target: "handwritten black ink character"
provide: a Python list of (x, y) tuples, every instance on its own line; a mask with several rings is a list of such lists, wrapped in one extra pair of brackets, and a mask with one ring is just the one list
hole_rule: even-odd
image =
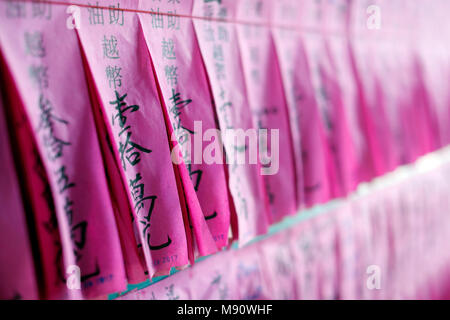
[(127, 96), (127, 93), (122, 96), (117, 92), (119, 91), (115, 91), (116, 100), (114, 101), (110, 101), (110, 105), (115, 105), (116, 112), (117, 112), (112, 118), (112, 124), (115, 125), (114, 121), (117, 117), (120, 128), (124, 128), (127, 118), (124, 114), (129, 110), (132, 110), (129, 112), (135, 112), (139, 110), (139, 106), (135, 105), (127, 106), (127, 103), (124, 101)]
[(175, 4), (180, 4), (180, 0), (168, 0), (169, 5), (170, 3)]
[(172, 125), (179, 144), (182, 145), (188, 141), (189, 141), (189, 135), (194, 133), (193, 131), (181, 125), (181, 118), (180, 120), (181, 110), (192, 102), (192, 99), (184, 99), (186, 100), (181, 99), (180, 93), (175, 91), (175, 89), (172, 89), (172, 95), (169, 100), (170, 100), (171, 104), (169, 111), (173, 116), (173, 120)]
[(68, 220), (70, 226), (71, 224), (72, 226), (73, 216), (73, 207), (74, 203), (67, 195), (65, 198), (64, 209), (64, 211)]
[(152, 24), (152, 28), (154, 29), (158, 29), (159, 28), (163, 29), (164, 27), (163, 15), (161, 15), (160, 10), (158, 7), (157, 10), (151, 9)]
[(102, 45), (103, 49), (103, 54), (104, 58), (115, 59), (119, 59), (119, 53), (117, 44), (117, 39), (115, 36), (111, 35), (109, 39), (105, 36), (104, 37)]
[(34, 0), (31, 5), (32, 7), (32, 17), (35, 18), (40, 18), (48, 20), (50, 20), (52, 16), (51, 5), (50, 3), (46, 3), (42, 2), (39, 0)]
[(33, 33), (25, 32), (25, 45), (27, 54), (32, 55), (30, 56), (41, 58), (45, 56), (46, 52), (44, 45), (43, 36), (41, 32), (37, 31)]
[(96, 5), (92, 5), (88, 3), (89, 7), (87, 8), (89, 13), (89, 21), (91, 25), (104, 25), (104, 19), (103, 12), (103, 8), (99, 7), (99, 3), (97, 0)]
[(166, 65), (165, 68), (165, 74), (166, 80), (169, 85), (173, 86), (177, 85), (177, 76), (178, 78), (177, 71), (177, 67), (172, 65)]
[(125, 158), (133, 167), (140, 162), (140, 158), (141, 152), (146, 153), (150, 153), (153, 151), (142, 146), (137, 143), (130, 140), (132, 133), (128, 131), (126, 137), (125, 143), (119, 142), (119, 152), (122, 164), (122, 166), (126, 171), (126, 167)]
[(172, 242), (170, 236), (167, 236), (167, 241), (164, 243), (157, 245), (152, 245), (150, 242), (150, 240), (151, 236), (149, 231), (150, 223), (150, 222), (146, 220), (143, 220), (139, 222), (145, 226), (143, 230), (144, 238), (145, 239), (150, 250), (160, 250), (169, 246)]
[(166, 40), (167, 39), (163, 38), (162, 43), (162, 54), (163, 58), (171, 60), (176, 59), (175, 51), (175, 47), (173, 39), (170, 38)]
[(179, 30), (180, 26), (180, 15), (179, 17), (176, 13), (176, 10), (172, 11), (168, 11), (167, 22), (167, 28), (170, 30)]
[(54, 121), (62, 123), (66, 125), (68, 124), (68, 122), (55, 116), (52, 111), (53, 109), (49, 100), (47, 99), (41, 94), (39, 100), (40, 118), (40, 122), (37, 131), (39, 132), (43, 130), (45, 131), (42, 137), (43, 143), (47, 150), (49, 159), (53, 161), (54, 160), (62, 156), (64, 147), (70, 145), (70, 143), (58, 138), (54, 135)]
[(202, 177), (203, 171), (199, 169), (200, 170), (196, 170), (192, 171), (192, 165), (188, 163), (187, 168), (191, 179), (194, 183), (194, 187), (195, 191), (198, 191), (198, 188)]
[(105, 69), (107, 80), (108, 78), (109, 83), (109, 87), (112, 88), (116, 89), (117, 87), (121, 87), (122, 81), (121, 83), (122, 75), (119, 73), (121, 72), (121, 68), (116, 66), (107, 66), (106, 71)]
[(94, 271), (90, 273), (84, 274), (82, 274), (80, 280), (84, 283), (88, 280), (101, 274), (100, 268), (97, 261), (96, 262), (96, 263)]
[(58, 117), (53, 114), (53, 108), (50, 101), (47, 99), (41, 94), (39, 100), (39, 108), (41, 112), (40, 117), (40, 123), (38, 129), (45, 129), (49, 128), (52, 129), (52, 124), (53, 126), (52, 120), (55, 120), (59, 122), (67, 125), (68, 123), (67, 121)]
[(25, 3), (16, 1), (14, 0), (7, 0), (6, 5), (6, 14), (7, 18), (25, 18), (26, 16), (26, 10)]
[(137, 209), (136, 214), (139, 214), (140, 210), (144, 207), (144, 201), (150, 200), (150, 204), (147, 215), (143, 218), (150, 222), (152, 212), (153, 212), (157, 196), (150, 196), (144, 197), (144, 187), (145, 187), (144, 183), (140, 182), (142, 179), (141, 173), (137, 173), (134, 179), (129, 179), (129, 184), (135, 205), (135, 209)]
[(204, 0), (204, 3), (207, 3), (218, 2), (216, 3), (221, 4), (221, 0)]
[(175, 115), (173, 116), (178, 116), (181, 114), (181, 110), (191, 103), (192, 101), (192, 99), (188, 99), (182, 100), (181, 97), (180, 93), (175, 91), (175, 89), (172, 89), (172, 95), (169, 100), (171, 101), (172, 105), (171, 109), (169, 110)]
[(66, 173), (66, 169), (65, 165), (61, 166), (55, 173), (57, 176), (57, 183), (59, 188), (59, 192), (60, 194), (67, 190), (76, 186), (77, 185), (73, 182), (70, 182), (68, 175)]
[(205, 219), (206, 220), (210, 220), (216, 218), (218, 214), (216, 213), (218, 212), (214, 211), (213, 214), (205, 216), (204, 215)]
[(49, 160), (53, 161), (62, 156), (63, 154), (64, 147), (71, 145), (72, 144), (54, 136), (53, 134), (47, 134), (43, 136), (43, 143), (47, 150), (47, 155), (49, 159)]
[(122, 26), (123, 26), (124, 22), (124, 14), (123, 10), (120, 10), (120, 7), (118, 2), (116, 8), (114, 5), (110, 5), (109, 8), (109, 15), (110, 21), (109, 19), (109, 24), (116, 24)]
[(71, 238), (72, 240), (75, 244), (78, 249), (81, 250), (83, 249), (86, 243), (86, 236), (88, 223), (86, 221), (82, 221), (71, 228)]
[(43, 89), (48, 88), (49, 83), (48, 78), (48, 67), (43, 65), (31, 65), (29, 68), (29, 74), (33, 81), (39, 89)]

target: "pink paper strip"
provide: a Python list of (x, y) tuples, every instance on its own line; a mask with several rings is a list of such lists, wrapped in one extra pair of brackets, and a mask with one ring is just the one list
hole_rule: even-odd
[[(36, 136), (37, 145), (47, 173), (55, 203), (56, 212), (62, 241), (62, 254), (65, 268), (75, 266), (80, 268), (83, 293), (88, 297), (93, 297), (123, 289), (125, 285), (125, 278), (122, 254), (115, 221), (107, 186), (90, 107), (75, 32), (66, 27), (65, 7), (47, 5), (37, 16), (32, 14), (31, 3), (23, 3), (23, 10), (18, 13), (14, 5), (2, 2), (1, 10), (4, 20), (9, 22), (0, 32), (3, 53), (17, 85), (25, 106), (28, 118)], [(52, 43), (52, 39), (64, 39), (64, 44), (56, 48)], [(78, 290), (72, 290), (68, 293), (73, 297), (79, 297)]]
[[(250, 163), (251, 152), (256, 150), (255, 141), (242, 141), (237, 143), (231, 139), (232, 135), (228, 135), (226, 130), (233, 129), (246, 131), (253, 128), (252, 116), (248, 106), (247, 94), (245, 88), (245, 84), (241, 66), (240, 56), (235, 27), (231, 24), (222, 22), (212, 22), (205, 19), (195, 19), (194, 24), (201, 52), (205, 65), (214, 99), (215, 106), (227, 158), (231, 162), (228, 167), (229, 175), (229, 187), (237, 214), (238, 224), (238, 230), (233, 230), (240, 244), (245, 244), (257, 235), (266, 233), (268, 223), (268, 203), (261, 172), (260, 159), (253, 159), (254, 164)], [(208, 18), (235, 18), (236, 3), (229, 1), (204, 3), (196, 0), (193, 7), (193, 15)], [(241, 164), (235, 160), (243, 155), (246, 159), (245, 164)]]
[[(86, 57), (88, 70), (95, 82), (90, 84), (95, 88), (101, 105), (96, 107), (103, 113), (113, 150), (131, 205), (135, 225), (150, 277), (156, 274), (167, 274), (173, 266), (185, 266), (188, 262), (188, 250), (183, 215), (180, 205), (179, 191), (170, 155), (168, 136), (153, 74), (149, 55), (136, 13), (120, 11), (115, 6), (108, 9), (96, 8), (82, 8), (81, 22), (83, 27), (77, 30), (81, 44), (83, 53)], [(123, 7), (134, 6), (135, 2), (123, 2)]]
[(155, 14), (139, 14), (140, 20), (148, 48), (150, 52), (166, 112), (170, 120), (168, 124), (169, 130), (176, 138), (174, 152), (179, 148), (182, 155), (182, 162), (178, 165), (187, 176), (183, 177), (184, 189), (188, 201), (193, 203), (189, 209), (190, 219), (197, 245), (201, 255), (210, 254), (227, 245), (230, 225), (230, 212), (224, 166), (217, 163), (207, 163), (203, 155), (206, 149), (202, 142), (207, 130), (216, 130), (214, 107), (211, 102), (212, 100), (192, 21), (188, 18), (177, 16), (164, 16), (160, 13), (179, 14), (187, 14), (191, 13), (192, 1), (185, 1), (181, 3), (150, 3), (141, 0), (139, 9), (155, 11)]
[[(259, 146), (260, 156), (265, 167), (271, 173), (263, 176), (267, 193), (272, 222), (277, 222), (287, 215), (294, 214), (302, 198), (298, 198), (298, 193), (296, 189), (296, 176), (294, 164), (295, 160), (292, 147), (292, 140), (290, 134), (287, 109), (275, 47), (269, 27), (264, 26), (260, 24), (268, 24), (270, 11), (269, 3), (252, 0), (238, 0), (237, 19), (253, 22), (261, 25), (248, 25), (238, 24), (236, 26), (239, 43), (245, 82), (248, 95), (249, 107), (252, 114), (254, 127), (261, 130), (267, 130), (267, 137)], [(273, 134), (276, 129), (278, 133), (277, 139)]]
[(1, 158), (0, 175), (2, 178), (0, 181), (0, 200), (3, 206), (2, 210), (3, 212), (0, 218), (0, 235), (3, 245), (0, 254), (0, 262), (2, 269), (0, 276), (1, 285), (0, 290), (0, 299), (38, 299), (39, 295), (36, 279), (35, 268), (35, 264), (33, 260), (25, 212), (24, 208), (22, 204), (22, 199), (13, 160), (11, 146), (4, 116), (4, 106), (0, 98), (0, 152)]

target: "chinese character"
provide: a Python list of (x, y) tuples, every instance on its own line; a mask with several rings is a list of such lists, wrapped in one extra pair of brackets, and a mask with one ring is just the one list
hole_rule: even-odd
[(213, 55), (215, 60), (219, 61), (223, 61), (224, 60), (222, 46), (221, 44), (214, 44), (213, 51)]
[(46, 134), (42, 138), (45, 146), (48, 150), (48, 156), (50, 160), (54, 160), (62, 156), (64, 147), (71, 144), (68, 142), (66, 142), (54, 136), (54, 124), (53, 120), (60, 122), (67, 125), (68, 122), (55, 116), (52, 112), (51, 104), (49, 100), (44, 98), (42, 93), (39, 100), (39, 108), (41, 112), (40, 117), (40, 122), (37, 131), (39, 131), (43, 129), (46, 130)]
[(165, 38), (163, 38), (162, 43), (162, 54), (163, 58), (170, 59), (172, 60), (176, 58), (173, 39), (169, 38), (167, 41)]
[(177, 85), (177, 67), (172, 65), (166, 65), (165, 68), (165, 74), (168, 85), (169, 83), (172, 87), (173, 86)]
[(65, 198), (64, 211), (68, 219), (69, 226), (70, 225), (72, 225), (73, 209), (73, 207), (72, 207), (74, 203), (67, 195)]
[(222, 6), (219, 10), (218, 15), (219, 18), (224, 19), (227, 17), (227, 8), (223, 7)]
[(226, 78), (225, 77), (225, 67), (223, 63), (216, 62), (215, 65), (215, 69), (216, 77), (218, 80)]
[(47, 3), (42, 3), (40, 0), (36, 1), (36, 0), (32, 2), (32, 17), (35, 18), (35, 17), (44, 18), (48, 20), (52, 19), (51, 18), (51, 4)]
[(120, 67), (114, 66), (108, 66), (106, 69), (106, 74), (108, 81), (109, 79), (109, 84), (110, 88), (114, 87), (114, 89), (121, 86), (121, 79), (122, 77), (120, 73), (121, 69)]
[(99, 24), (104, 25), (103, 8), (100, 8), (99, 5), (98, 0), (95, 6), (93, 6), (88, 3), (88, 5), (91, 7), (88, 7), (89, 17), (89, 21), (91, 25), (95, 25)]
[(75, 183), (71, 182), (69, 182), (69, 178), (67, 174), (66, 173), (66, 168), (64, 165), (54, 173), (59, 176), (58, 177), (57, 183), (59, 187), (59, 192), (60, 194), (67, 190), (67, 189), (75, 187)]
[(102, 47), (103, 45), (103, 49), (104, 57), (106, 57), (112, 59), (118, 59), (119, 57), (119, 52), (117, 46), (117, 40), (115, 36), (111, 35), (110, 39), (108, 39), (105, 35), (104, 37)]
[(124, 14), (123, 10), (120, 10), (119, 7), (119, 3), (117, 3), (117, 9), (114, 5), (110, 6), (109, 7), (110, 24), (117, 24), (123, 26), (124, 22)]
[[(132, 141), (131, 142), (131, 137), (132, 133), (128, 130), (126, 137), (125, 143), (119, 142), (119, 152), (122, 164), (122, 168), (123, 167), (125, 171), (126, 169), (125, 157), (129, 164), (134, 166), (140, 162), (140, 152), (149, 153), (153, 151), (146, 148)], [(129, 125), (125, 130), (130, 129)]]
[(172, 106), (170, 110), (174, 115), (174, 116), (178, 117), (181, 113), (181, 111), (179, 111), (188, 105), (192, 102), (192, 99), (181, 100), (180, 93), (175, 91), (176, 90), (172, 89), (172, 95), (170, 99)]
[(29, 67), (29, 75), (40, 89), (48, 88), (48, 74), (47, 76), (48, 67), (41, 65), (33, 65)]
[(228, 30), (223, 26), (218, 26), (218, 38), (220, 41), (224, 41), (228, 42)]
[[(174, 290), (174, 286), (172, 283), (170, 286), (166, 287), (165, 288), (167, 292), (166, 293), (167, 296), (169, 300), (178, 300), (179, 298), (179, 297), (177, 294), (175, 297)], [(207, 1), (209, 0), (204, 0)]]
[[(74, 242), (76, 246), (74, 250), (75, 255), (77, 258), (78, 262), (80, 258), (81, 260), (81, 253), (80, 251), (84, 248), (86, 241), (86, 236), (87, 222), (85, 221), (81, 221), (81, 222), (72, 227), (71, 234), (71, 238)], [(78, 238), (77, 234), (79, 234)]]
[(167, 21), (167, 25), (168, 29), (177, 30), (179, 30), (180, 26), (180, 16), (176, 15), (176, 10), (172, 11), (168, 11)]
[(144, 184), (142, 183), (137, 184), (142, 178), (141, 174), (137, 172), (135, 179), (133, 180), (130, 179), (129, 184), (135, 205), (135, 209), (137, 209), (136, 214), (139, 214), (140, 210), (144, 207), (144, 201), (149, 200), (151, 201), (149, 207), (147, 214), (144, 218), (145, 219), (149, 222), (150, 222), (152, 212), (153, 212), (154, 207), (157, 196), (150, 196), (144, 197)]
[(156, 12), (152, 9), (151, 8), (152, 23), (152, 27), (155, 29), (159, 28), (163, 29), (164, 27), (163, 21), (163, 17), (160, 13), (160, 11), (158, 7)]
[[(117, 112), (117, 113), (112, 119), (112, 123), (114, 126), (114, 119), (119, 118), (119, 127), (123, 129), (126, 123), (127, 117), (123, 114), (127, 111), (131, 109), (130, 113), (131, 112), (134, 112), (139, 110), (139, 106), (135, 105), (127, 106), (126, 102), (124, 102), (125, 97), (126, 99), (127, 93), (120, 97), (119, 92), (115, 91), (116, 99), (115, 101), (111, 101), (110, 104), (112, 105), (116, 105), (115, 108)], [(124, 109), (122, 108), (125, 107)]]
[(25, 3), (12, 0), (8, 0), (6, 4), (6, 16), (9, 18), (24, 18), (26, 14), (25, 9)]
[[(119, 151), (121, 158), (122, 166), (126, 171), (125, 157), (129, 163), (133, 166), (140, 162), (140, 152), (150, 153), (152, 150), (147, 149), (132, 141), (131, 140), (131, 135), (132, 133), (128, 131), (126, 135), (126, 139), (125, 143), (119, 142)], [(114, 119), (119, 118), (119, 126), (123, 129), (119, 134), (120, 137), (123, 132), (127, 131), (131, 126), (124, 127), (126, 123), (127, 118), (124, 114), (127, 110), (131, 109), (130, 113), (139, 110), (139, 106), (136, 105), (128, 106), (124, 100), (127, 95), (127, 93), (120, 97), (119, 92), (115, 91), (116, 96), (116, 100), (109, 103), (112, 105), (116, 105), (115, 108), (117, 110), (117, 114), (112, 116), (112, 123), (114, 126)]]
[(43, 37), (41, 32), (35, 31), (37, 32), (31, 33), (25, 32), (25, 38), (26, 52), (32, 56), (41, 58), (45, 56), (46, 53), (45, 48), (43, 42)]

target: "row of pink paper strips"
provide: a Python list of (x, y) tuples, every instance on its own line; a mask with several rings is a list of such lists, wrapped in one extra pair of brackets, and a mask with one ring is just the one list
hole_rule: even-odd
[(449, 250), (450, 232), (450, 200), (448, 196), (450, 189), (450, 164), (448, 163), (428, 173), (416, 174), (385, 189), (352, 199), (325, 213), (302, 222), (297, 225), (254, 244), (249, 245), (239, 250), (232, 250), (217, 254), (189, 268), (145, 288), (127, 293), (117, 298), (122, 300), (149, 299), (164, 300), (185, 299), (354, 299), (450, 299), (450, 254)]
[[(91, 298), (125, 289), (128, 283), (138, 283), (150, 277), (168, 274), (173, 267), (183, 268), (199, 258), (216, 252), (238, 239), (240, 246), (267, 232), (268, 226), (306, 207), (347, 195), (358, 185), (449, 143), (450, 98), (446, 87), (450, 53), (447, 42), (446, 1), (435, 0), (423, 10), (421, 1), (260, 1), (252, 0), (192, 1), (80, 1), (0, 1), (0, 56), (2, 84), (2, 162), (1, 199), (4, 204), (0, 233), (9, 245), (1, 254), (2, 275), (1, 298)], [(279, 129), (279, 144), (268, 142), (268, 154), (279, 154), (279, 168), (274, 175), (261, 175), (275, 163), (237, 164), (223, 166), (224, 154), (210, 152), (221, 138), (220, 129)], [(216, 163), (191, 161), (186, 142), (209, 128), (217, 134), (203, 137), (202, 154), (209, 154)], [(252, 147), (224, 139), (225, 154), (247, 154)], [(69, 290), (65, 279), (80, 270), (83, 290)], [(382, 29), (368, 29), (379, 17)], [(367, 15), (369, 5), (374, 3), (379, 10)]]

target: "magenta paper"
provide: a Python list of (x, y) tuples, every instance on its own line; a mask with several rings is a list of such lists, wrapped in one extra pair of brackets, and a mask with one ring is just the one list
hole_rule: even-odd
[[(341, 178), (345, 192), (353, 191), (358, 183), (372, 179), (375, 174), (372, 159), (368, 129), (364, 118), (363, 107), (359, 99), (357, 80), (358, 76), (354, 73), (350, 48), (350, 42), (346, 36), (349, 30), (350, 2), (346, 0), (341, 0), (333, 2), (323, 2), (323, 25), (324, 43), (322, 49), (325, 54), (321, 59), (323, 67), (330, 80), (327, 86), (333, 95), (331, 101), (337, 123), (335, 133), (340, 135), (335, 141), (340, 147), (337, 154), (340, 166)], [(337, 32), (341, 36), (334, 36)], [(341, 111), (343, 116), (338, 116)], [(348, 158), (343, 156), (349, 154)]]
[[(20, 16), (15, 15), (16, 11), (6, 10), (7, 3), (2, 2), (1, 9), (2, 18), (8, 22), (0, 32), (3, 54), (17, 85), (17, 88), (26, 110), (27, 116), (34, 133), (39, 153), (42, 159), (52, 192), (62, 243), (62, 258), (64, 262), (63, 282), (75, 268), (80, 267), (82, 294), (88, 297), (94, 297), (125, 288), (125, 277), (122, 254), (115, 220), (107, 187), (85, 83), (76, 35), (74, 31), (66, 28), (66, 15), (64, 7), (47, 5), (47, 12), (32, 16), (30, 4), (26, 4)], [(69, 296), (73, 298), (81, 297), (80, 289), (69, 290)], [(63, 41), (57, 45), (52, 45), (52, 41)]]
[(290, 60), (294, 58), (294, 54), (296, 43), (297, 31), (289, 29), (291, 26), (282, 27), (288, 13), (288, 23), (296, 23), (298, 15), (298, 5), (295, 1), (285, 0), (280, 1), (270, 1), (271, 10), (270, 23), (277, 26), (272, 27), (271, 32), (277, 55), (278, 65), (282, 78), (283, 89), (286, 102), (292, 146), (292, 151), (294, 158), (297, 205), (298, 208), (305, 204), (302, 152), (302, 145), (300, 125), (300, 114), (297, 105), (297, 91), (292, 80), (294, 73), (292, 67), (292, 63), (285, 62), (286, 59)]
[(329, 200), (331, 196), (331, 185), (329, 149), (326, 143), (324, 130), (322, 126), (318, 109), (313, 93), (313, 87), (305, 52), (300, 33), (293, 28), (298, 28), (299, 17), (301, 5), (295, 1), (284, 1), (280, 4), (276, 4), (273, 23), (281, 26), (273, 29), (275, 43), (279, 61), (290, 118), (290, 123), (293, 136), (294, 151), (298, 160), (299, 149), (299, 143), (301, 139), (301, 153), (305, 204), (309, 206)]
[[(257, 154), (255, 143), (244, 141), (235, 141), (229, 133), (238, 133), (240, 129), (245, 131), (254, 128), (245, 88), (244, 76), (241, 72), (242, 68), (236, 32), (234, 25), (229, 23), (207, 20), (212, 18), (217, 19), (231, 19), (235, 17), (236, 3), (228, 0), (221, 3), (215, 2), (204, 3), (200, 1), (194, 1), (193, 15), (203, 17), (207, 19), (194, 19), (194, 26), (213, 95), (217, 115), (228, 162), (229, 186), (237, 216), (237, 230), (234, 226), (234, 237), (239, 238), (239, 244), (245, 244), (257, 235), (265, 233), (269, 222), (268, 203), (262, 176), (263, 169), (260, 164)], [(242, 161), (243, 156), (246, 160)]]
[(2, 166), (0, 166), (0, 197), (3, 208), (3, 212), (0, 222), (0, 229), (1, 241), (3, 244), (10, 243), (13, 245), (5, 245), (0, 252), (0, 262), (2, 266), (2, 270), (0, 280), (2, 284), (0, 294), (0, 299), (38, 299), (39, 296), (36, 279), (35, 268), (27, 226), (25, 211), (22, 204), (22, 199), (12, 156), (12, 151), (8, 136), (8, 131), (4, 114), (4, 106), (0, 98), (0, 153)]
[(67, 296), (66, 292), (67, 288), (64, 280), (64, 268), (62, 259), (61, 242), (55, 210), (49, 182), (33, 137), (32, 130), (27, 119), (22, 103), (18, 98), (19, 96), (17, 89), (13, 84), (12, 76), (4, 66), (2, 66), (5, 78), (1, 80), (6, 84), (5, 95), (8, 107), (3, 109), (7, 114), (8, 122), (13, 124), (13, 134), (10, 135), (11, 144), (16, 146), (15, 150), (19, 159), (17, 167), (22, 169), (17, 171), (19, 178), (22, 182), (23, 197), (27, 199), (32, 212), (30, 219), (34, 220), (36, 235), (40, 252), (40, 262), (42, 283), (45, 287), (41, 295), (47, 299), (53, 299)]
[[(228, 236), (230, 225), (230, 212), (224, 164), (208, 163), (202, 154), (207, 151), (207, 144), (203, 145), (202, 141), (205, 131), (217, 129), (215, 122), (215, 113), (201, 56), (191, 19), (185, 17), (175, 16), (175, 14), (190, 14), (192, 6), (192, 1), (165, 3), (140, 1), (140, 10), (149, 10), (155, 12), (151, 14), (139, 14), (140, 20), (148, 48), (150, 52), (165, 108), (170, 119), (169, 130), (176, 138), (172, 143), (179, 145), (173, 149), (180, 148), (183, 161), (179, 165), (181, 171), (188, 174), (183, 177), (184, 190), (188, 203), (193, 203), (189, 208), (190, 219), (196, 239), (197, 245), (201, 255), (206, 255), (212, 253), (228, 244)], [(164, 16), (160, 13), (168, 13), (173, 15)]]
[[(258, 145), (262, 163), (264, 159), (264, 154), (268, 152), (272, 157), (272, 163), (263, 163), (266, 167), (270, 166), (272, 173), (264, 176), (264, 180), (270, 208), (272, 222), (278, 222), (284, 215), (295, 214), (298, 204), (302, 199), (297, 197), (294, 161), (299, 159), (294, 158), (289, 127), (287, 109), (276, 52), (270, 29), (267, 25), (270, 19), (270, 10), (269, 3), (252, 0), (238, 0), (237, 19), (254, 22), (261, 25), (237, 24), (236, 28), (238, 37), (250, 110), (253, 116), (253, 124), (255, 128), (268, 130), (267, 149), (265, 144)], [(273, 130), (278, 130), (279, 139), (274, 141), (272, 134)], [(273, 160), (274, 153), (277, 159), (276, 165)]]
[(388, 120), (386, 95), (383, 91), (382, 80), (378, 78), (375, 65), (376, 56), (373, 54), (377, 47), (369, 41), (361, 41), (353, 41), (351, 45), (355, 67), (355, 73), (357, 78), (359, 89), (361, 106), (364, 112), (369, 135), (369, 141), (373, 157), (376, 174), (380, 175), (393, 170), (400, 162), (397, 145), (400, 142), (394, 138), (394, 128)]
[(349, 146), (352, 150), (355, 158), (352, 165), (344, 165), (347, 181), (350, 191), (354, 189), (358, 183), (370, 181), (376, 174), (374, 160), (381, 155), (375, 155), (371, 147), (370, 134), (371, 119), (367, 119), (363, 104), (361, 100), (357, 74), (355, 75), (349, 43), (346, 39), (331, 36), (327, 38), (327, 48), (328, 56), (334, 61), (335, 67), (335, 75), (338, 85), (342, 88), (341, 95), (343, 106), (343, 111), (348, 123), (348, 138), (352, 146)]
[[(113, 142), (111, 146), (114, 154), (133, 209), (132, 214), (138, 235), (138, 243), (144, 255), (150, 278), (156, 273), (167, 274), (173, 266), (185, 266), (188, 262), (188, 248), (185, 228), (174, 170), (170, 155), (168, 136), (152, 70), (150, 57), (144, 39), (137, 14), (111, 9), (95, 8), (83, 8), (82, 21), (83, 27), (77, 30), (79, 35), (83, 53), (87, 61), (87, 72), (93, 77), (91, 85), (96, 90), (99, 101), (99, 107), (104, 116), (103, 120), (108, 124), (109, 139)], [(103, 16), (110, 19), (98, 19)]]
[(351, 136), (343, 98), (343, 92), (347, 89), (336, 82), (336, 76), (338, 71), (330, 54), (327, 55), (327, 48), (326, 44), (327, 34), (323, 37), (319, 34), (309, 34), (304, 36), (304, 44), (314, 92), (314, 96), (321, 118), (321, 122), (326, 134), (328, 145), (330, 149), (331, 160), (330, 168), (331, 176), (334, 180), (332, 187), (334, 197), (340, 197), (345, 196), (348, 192), (355, 189), (357, 181), (355, 178), (356, 166), (355, 152), (353, 142)]

